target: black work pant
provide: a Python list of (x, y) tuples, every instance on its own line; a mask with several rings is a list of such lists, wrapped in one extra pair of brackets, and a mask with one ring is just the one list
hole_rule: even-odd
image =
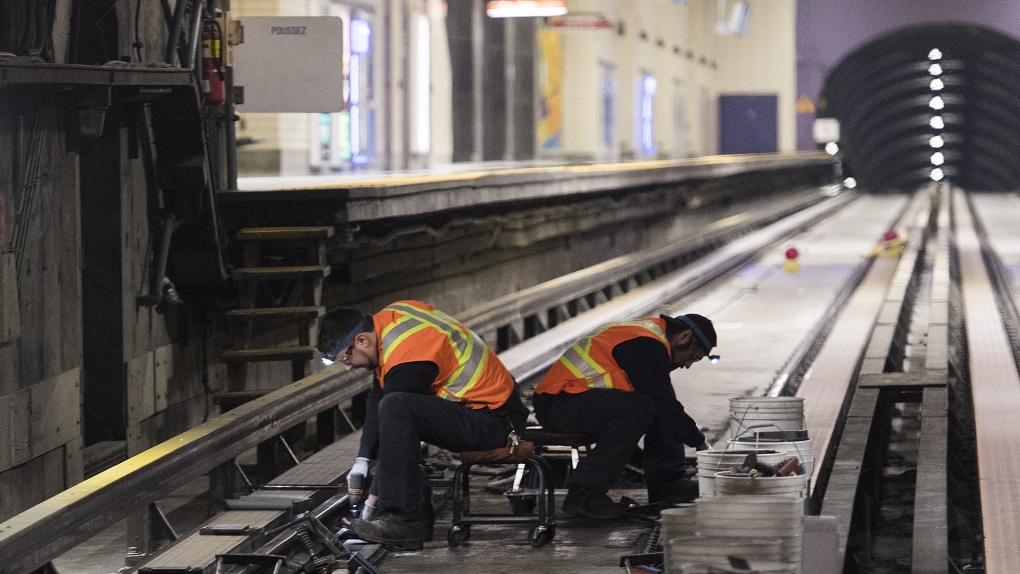
[[(422, 461), (420, 443), (425, 442), (454, 452), (484, 450), (507, 446), (508, 429), (493, 412), (487, 409), (473, 409), (437, 396), (402, 392), (391, 392), (382, 397), (378, 405), (380, 438), (375, 479), (381, 507), (413, 519), (420, 519), (425, 476), (420, 467)], [(523, 419), (513, 423), (523, 425)]]
[(643, 466), (647, 483), (669, 483), (683, 477), (685, 472), (684, 445), (670, 436), (657, 413), (656, 404), (652, 399), (639, 393), (608, 389), (591, 389), (581, 393), (535, 394), (533, 404), (538, 421), (548, 430), (562, 432), (581, 433), (597, 445), (579, 463), (569, 480), (602, 493), (610, 488), (628, 461), (640, 438), (644, 436)]

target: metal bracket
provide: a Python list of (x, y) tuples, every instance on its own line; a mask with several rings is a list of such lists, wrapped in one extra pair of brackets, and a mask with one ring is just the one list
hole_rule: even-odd
[(51, 562), (47, 562), (45, 565), (32, 572), (31, 574), (58, 574), (56, 569)]
[(248, 524), (219, 524), (200, 528), (199, 535), (215, 535), (238, 536), (251, 536), (259, 534), (263, 531), (261, 528), (252, 527)]
[(381, 570), (367, 558), (358, 551), (352, 554), (352, 555), (348, 562), (348, 570), (351, 572), (356, 572), (360, 569), (369, 574), (381, 574)]
[(154, 540), (176, 541), (179, 537), (175, 530), (165, 515), (155, 502), (149, 503), (149, 513), (150, 531)]
[(281, 568), (287, 564), (287, 557), (280, 555), (237, 554), (222, 554), (216, 556), (217, 560), (216, 565), (216, 574), (223, 574), (223, 565), (252, 565), (273, 566), (272, 574), (279, 574)]

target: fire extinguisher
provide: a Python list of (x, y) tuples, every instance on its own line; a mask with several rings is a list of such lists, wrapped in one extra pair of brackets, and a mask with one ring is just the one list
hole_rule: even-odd
[(225, 102), (226, 91), (222, 68), (222, 58), (221, 33), (220, 26), (214, 20), (210, 20), (205, 23), (202, 33), (203, 56), (202, 61), (202, 88), (205, 105), (210, 106), (218, 106)]

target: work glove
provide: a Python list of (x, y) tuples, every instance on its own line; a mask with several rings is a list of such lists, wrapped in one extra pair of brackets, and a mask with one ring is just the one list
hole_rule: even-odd
[(707, 440), (704, 443), (696, 448), (697, 451), (711, 451), (715, 450)]
[(357, 457), (355, 462), (351, 469), (350, 468), (349, 474), (359, 474), (363, 476), (369, 476), (369, 467), (370, 459), (365, 457)]
[(366, 501), (362, 510), (360, 518), (367, 521), (373, 520), (378, 515), (378, 511), (377, 507), (370, 504)]

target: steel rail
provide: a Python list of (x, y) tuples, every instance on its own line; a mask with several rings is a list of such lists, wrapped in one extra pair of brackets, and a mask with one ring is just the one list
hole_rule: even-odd
[(569, 302), (606, 289), (619, 290), (620, 284), (654, 267), (666, 265), (768, 224), (838, 193), (838, 186), (826, 186), (767, 207), (753, 214), (739, 213), (710, 224), (701, 234), (684, 242), (622, 256), (580, 270), (477, 306), (458, 314), (458, 319), (468, 325), (490, 345), (495, 347), (497, 340), (497, 331), (505, 326), (522, 324), (526, 317), (536, 316), (539, 322), (546, 311)]
[[(867, 257), (861, 261), (836, 295), (832, 303), (788, 360), (775, 379), (766, 393), (768, 397), (793, 396), (802, 378), (813, 362), (826, 338), (853, 295), (864, 280), (870, 270), (875, 258)], [(908, 243), (908, 249), (914, 249), (924, 234), (924, 230), (915, 225), (911, 232), (911, 239)], [(905, 216), (910, 206), (908, 202), (894, 220), (900, 222), (899, 227), (906, 227)]]
[(1020, 459), (1016, 447), (1020, 434), (1016, 421), (1016, 413), (1020, 411), (1020, 377), (1006, 330), (999, 309), (998, 296), (982, 255), (982, 244), (974, 223), (975, 219), (962, 191), (954, 190), (952, 207), (956, 225), (956, 240), (964, 305), (970, 383), (974, 413), (985, 571), (989, 574), (1012, 572), (1020, 561), (1020, 547), (1016, 543), (1016, 534), (1020, 529), (1020, 498), (1016, 495), (1020, 488)]
[[(368, 389), (372, 381), (368, 373), (348, 373), (330, 369), (305, 378), (230, 411), (158, 445), (15, 516), (0, 525), (0, 556), (13, 557), (0, 564), (0, 573), (31, 572), (151, 502), (166, 495), (194, 479), (289, 428)], [(744, 263), (775, 242), (794, 234), (852, 201), (857, 195), (845, 192), (741, 238), (680, 273), (638, 288), (588, 313), (572, 319), (499, 355), (516, 379), (523, 381), (550, 365), (571, 342), (601, 323), (646, 314), (664, 302), (692, 291)], [(467, 324), (473, 329), (485, 329), (484, 320)]]
[(371, 381), (369, 374), (357, 374), (327, 370), (302, 379), (212, 419), (68, 489), (0, 524), (0, 573), (20, 574), (33, 571), (132, 513), (263, 442), (306, 420), (314, 414), (328, 409), (369, 388)]
[(566, 321), (501, 353), (500, 358), (518, 381), (525, 381), (541, 373), (551, 365), (568, 346), (603, 323), (630, 319), (648, 314), (667, 301), (675, 300), (700, 288), (752, 259), (776, 243), (799, 232), (839, 209), (858, 196), (854, 194), (844, 193), (831, 198), (736, 240), (697, 263), (683, 270), (614, 299), (589, 312)]

